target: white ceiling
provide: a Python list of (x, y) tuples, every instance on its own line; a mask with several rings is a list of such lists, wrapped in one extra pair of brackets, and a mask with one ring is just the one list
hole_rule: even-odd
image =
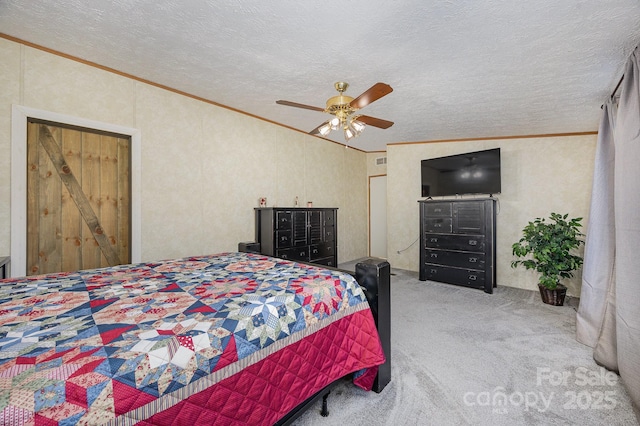
[[(337, 94), (332, 86), (337, 80), (351, 83), (347, 94), (355, 97), (378, 81), (390, 84), (395, 91), (361, 110), (364, 114), (396, 122), (387, 130), (369, 127), (349, 144), (365, 151), (384, 150), (387, 143), (485, 137), (596, 131), (602, 104), (621, 78), (626, 60), (640, 40), (640, 0), (434, 0), (376, 1), (354, 0), (207, 1), (185, 0), (65, 0), (0, 0), (0, 32), (4, 34), (169, 87), (306, 132), (313, 129), (329, 117), (324, 113), (274, 104), (278, 98), (324, 108), (326, 99)], [(341, 133), (332, 132), (329, 138), (344, 143)]]

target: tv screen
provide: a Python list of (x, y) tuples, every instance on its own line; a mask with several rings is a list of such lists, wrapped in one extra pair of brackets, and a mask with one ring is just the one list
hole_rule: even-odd
[(447, 196), (470, 194), (495, 194), (501, 192), (500, 148), (430, 159), (421, 160), (422, 197)]

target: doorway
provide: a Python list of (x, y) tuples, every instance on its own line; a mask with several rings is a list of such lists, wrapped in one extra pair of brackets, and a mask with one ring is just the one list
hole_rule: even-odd
[(17, 105), (12, 105), (11, 132), (11, 246), (10, 254), (11, 258), (10, 277), (21, 277), (27, 275), (27, 133), (28, 121), (39, 121), (49, 123), (65, 123), (60, 126), (76, 127), (82, 130), (110, 133), (128, 137), (130, 141), (130, 244), (129, 250), (131, 263), (136, 263), (142, 261), (141, 246), (141, 143), (142, 137), (139, 129), (43, 110)]
[(369, 176), (369, 256), (387, 259), (387, 197), (386, 193), (387, 187), (387, 175)]
[(74, 127), (62, 124), (29, 119), (27, 127), (27, 275), (81, 270), (130, 263), (131, 259), (131, 158), (130, 151), (131, 142), (128, 136)]

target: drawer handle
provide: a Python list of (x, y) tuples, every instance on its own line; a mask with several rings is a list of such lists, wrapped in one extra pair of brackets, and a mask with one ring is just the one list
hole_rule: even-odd
[(433, 258), (437, 258), (438, 256), (439, 255), (435, 253), (431, 253), (430, 257), (431, 256)]
[(477, 257), (470, 257), (469, 260), (470, 263), (476, 263), (478, 259)]
[(478, 241), (476, 240), (469, 240), (469, 245), (473, 246), (477, 245)]
[(313, 252), (313, 254), (318, 254), (318, 250), (316, 249), (314, 249)]
[(475, 275), (470, 275), (469, 278), (469, 280), (475, 281), (477, 278), (477, 276)]
[(305, 254), (304, 250), (303, 252), (301, 252), (300, 251), (299, 256), (301, 256), (301, 257), (305, 255)]
[(439, 242), (438, 241), (438, 238), (432, 238), (431, 237), (430, 242), (435, 243)]
[(431, 269), (430, 272), (432, 274), (436, 274), (437, 272), (437, 270), (433, 269)]

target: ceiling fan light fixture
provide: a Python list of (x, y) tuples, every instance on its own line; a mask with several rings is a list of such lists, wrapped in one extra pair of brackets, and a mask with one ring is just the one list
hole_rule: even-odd
[(366, 115), (355, 115), (356, 112), (371, 103), (391, 93), (394, 90), (387, 84), (378, 82), (362, 93), (355, 99), (344, 94), (349, 85), (345, 82), (337, 82), (334, 86), (339, 95), (329, 98), (326, 102), (326, 107), (324, 108), (283, 100), (276, 101), (277, 104), (327, 113), (333, 115), (334, 117), (312, 130), (310, 134), (326, 137), (331, 131), (341, 129), (347, 142), (351, 139), (360, 135), (367, 126), (372, 126), (383, 129), (387, 129), (395, 123)]
[(366, 126), (365, 124), (359, 121), (358, 122), (358, 117), (353, 117), (355, 118), (352, 118), (350, 123), (353, 130), (356, 136), (360, 135), (365, 128)]
[(345, 127), (344, 132), (344, 136), (346, 140), (347, 141), (348, 141), (354, 137), (356, 136), (356, 135), (353, 130), (349, 127)]
[(318, 131), (322, 136), (326, 136), (330, 133), (332, 129), (331, 122), (327, 122), (321, 126), (318, 130)]

